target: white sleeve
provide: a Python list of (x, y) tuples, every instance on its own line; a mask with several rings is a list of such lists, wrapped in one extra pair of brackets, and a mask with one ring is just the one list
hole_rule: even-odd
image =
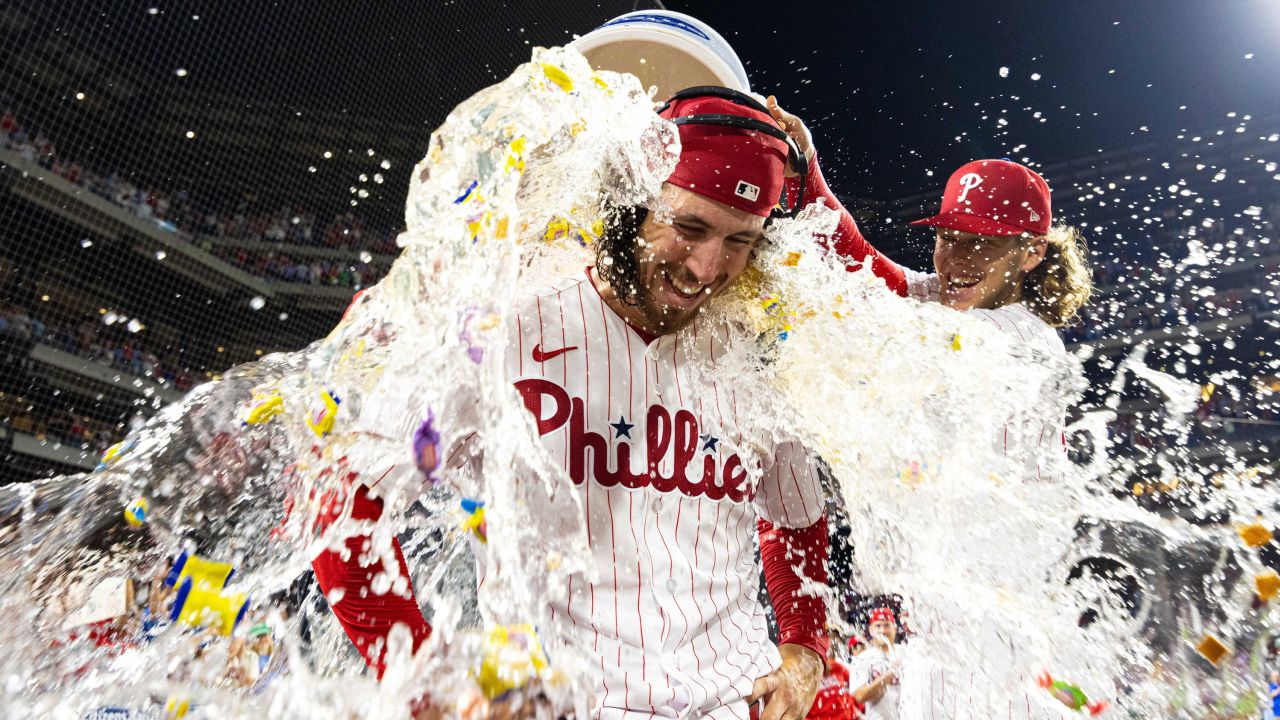
[(765, 469), (755, 496), (754, 503), (760, 516), (774, 525), (797, 529), (807, 528), (819, 520), (824, 510), (825, 500), (813, 456), (798, 442), (784, 442), (777, 446), (772, 464)]
[(908, 295), (912, 298), (922, 302), (940, 302), (940, 280), (937, 274), (919, 272), (903, 268), (908, 287)]
[(868, 651), (864, 650), (862, 654), (852, 657), (846, 667), (849, 672), (849, 682), (848, 689), (851, 693), (855, 692), (861, 687), (869, 683), (869, 667), (865, 655)]

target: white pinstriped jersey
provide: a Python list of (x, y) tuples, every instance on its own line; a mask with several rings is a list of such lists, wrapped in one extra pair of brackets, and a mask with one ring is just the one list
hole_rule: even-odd
[[(722, 336), (698, 327), (648, 343), (607, 306), (585, 273), (560, 282), (517, 307), (515, 352), (509, 356), (509, 374), (536, 420), (541, 438), (582, 494), (586, 529), (598, 572), (596, 583), (572, 576), (567, 601), (553, 611), (566, 614), (598, 658), (604, 682), (598, 697), (599, 717), (707, 715), (713, 717), (747, 717), (745, 698), (756, 678), (773, 670), (779, 663), (758, 598), (760, 570), (755, 558), (756, 515), (784, 527), (805, 528), (820, 519), (824, 499), (813, 464), (801, 445), (746, 436), (732, 381), (713, 384), (708, 393), (694, 393), (687, 370), (693, 363), (714, 368)], [(758, 482), (750, 481), (747, 467), (759, 467)]]
[[(1056, 477), (1060, 461), (1065, 461), (1065, 428), (1066, 399), (1062, 394), (1063, 387), (1048, 388), (1035, 419), (1008, 423), (994, 443), (1004, 455), (1022, 457), (1022, 471), (1025, 479), (1048, 479)], [(1055, 330), (1037, 316), (1021, 302), (994, 309), (973, 309), (966, 312), (971, 316), (981, 318), (1022, 345), (1041, 353), (1052, 362), (1065, 361), (1067, 354), (1064, 344)], [(926, 302), (939, 302), (939, 283), (937, 275), (906, 270), (910, 297)]]
[[(1024, 418), (1019, 422), (1006, 424), (1003, 433), (997, 441), (1005, 455), (1023, 457), (1023, 478), (1048, 479), (1057, 476), (1059, 463), (1065, 460), (1065, 424), (1066, 398), (1061, 396), (1063, 387), (1051, 387), (1042, 399), (1044, 405), (1034, 418)], [(1054, 361), (1066, 359), (1065, 347), (1057, 332), (1021, 303), (1015, 303), (991, 310), (974, 309), (969, 311), (970, 315), (982, 318), (1007, 335), (1017, 338), (1019, 343), (1039, 351)]]

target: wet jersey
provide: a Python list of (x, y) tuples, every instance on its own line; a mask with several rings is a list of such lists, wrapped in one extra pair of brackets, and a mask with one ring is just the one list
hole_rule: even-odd
[[(697, 366), (700, 377), (715, 378), (725, 336), (709, 324), (658, 338), (645, 338), (609, 308), (586, 273), (567, 278), (517, 305), (507, 373), (534, 420), (542, 442), (581, 494), (586, 533), (595, 562), (595, 581), (572, 574), (566, 596), (550, 607), (578, 633), (574, 643), (596, 656), (603, 681), (597, 693), (597, 717), (664, 716), (748, 717), (745, 699), (756, 680), (780, 664), (758, 596), (761, 568), (756, 559), (756, 533), (783, 643), (800, 643), (826, 655), (823, 601), (799, 592), (804, 579), (826, 584), (827, 542), (823, 495), (812, 459), (801, 445), (752, 434), (750, 419), (740, 415), (733, 377), (695, 387), (689, 372)], [(411, 598), (382, 597), (372, 604), (361, 590), (371, 573), (334, 553), (324, 553), (314, 564), (321, 588), (346, 590), (333, 610), (371, 664), (381, 661), (371, 649), (392, 620), (409, 623), (417, 641), (430, 632)]]
[[(758, 598), (759, 573), (753, 543), (758, 516), (783, 527), (806, 528), (815, 524), (823, 513), (823, 497), (813, 464), (802, 446), (749, 436), (737, 407), (737, 391), (729, 378), (696, 391), (689, 381), (689, 367), (698, 364), (713, 378), (723, 338), (711, 328), (647, 339), (612, 312), (586, 274), (560, 282), (519, 309), (516, 323), (518, 339), (508, 368), (516, 388), (535, 419), (542, 440), (582, 494), (586, 530), (599, 573), (596, 583), (573, 577), (564, 611), (598, 655), (604, 683), (598, 703), (605, 714), (628, 712), (676, 716), (690, 712), (745, 717), (744, 698), (756, 679), (779, 663)], [(753, 482), (747, 468), (759, 469)]]
[[(1043, 389), (1037, 405), (1034, 419), (1027, 417), (1013, 420), (1006, 424), (995, 440), (995, 445), (1003, 455), (1020, 459), (1019, 464), (1023, 479), (1055, 479), (1060, 472), (1060, 463), (1065, 461), (1065, 428), (1067, 392), (1067, 354), (1065, 346), (1057, 332), (1029, 309), (1025, 304), (1019, 302), (994, 309), (970, 309), (967, 314), (983, 321), (1006, 335), (1018, 345), (1033, 351), (1046, 362), (1055, 364), (1060, 371)], [(939, 302), (939, 280), (937, 275), (905, 271), (910, 296), (928, 302)]]
[[(882, 676), (898, 670), (889, 655), (882, 649), (876, 646), (872, 646), (853, 658), (848, 666), (849, 688), (851, 693), (855, 693), (861, 687), (872, 683)], [(866, 720), (898, 720), (899, 712), (900, 681), (896, 678), (883, 685), (880, 697), (866, 702), (862, 714)]]

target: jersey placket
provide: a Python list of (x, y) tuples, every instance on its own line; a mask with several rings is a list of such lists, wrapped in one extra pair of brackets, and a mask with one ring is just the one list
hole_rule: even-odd
[[(675, 520), (684, 496), (679, 489), (662, 494), (651, 488), (645, 491), (648, 533), (644, 536), (645, 550), (652, 575), (649, 591), (662, 617), (665, 630), (660, 647), (660, 662), (663, 670), (672, 678), (674, 694), (672, 709), (681, 714), (701, 704), (709, 688), (705, 678), (695, 677), (696, 663), (692, 655), (698, 651), (691, 643), (699, 625), (698, 610), (687, 602), (695, 591), (690, 582), (689, 571), (691, 561), (675, 532)], [(682, 396), (681, 383), (687, 384), (687, 378), (682, 378), (676, 360), (679, 347), (671, 336), (655, 340), (645, 351), (645, 365), (652, 397), (648, 398), (647, 404), (660, 404), (674, 412), (679, 409), (695, 410)], [(676, 472), (684, 473), (686, 468), (675, 468), (675, 452), (669, 452), (659, 463), (657, 471), (666, 477)], [(693, 462), (700, 463), (700, 452)]]

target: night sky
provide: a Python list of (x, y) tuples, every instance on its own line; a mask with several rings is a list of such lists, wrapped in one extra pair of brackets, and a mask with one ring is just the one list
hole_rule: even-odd
[(950, 170), (974, 158), (1006, 156), (1046, 164), (1176, 135), (1179, 130), (1212, 131), (1236, 126), (1229, 112), (1261, 118), (1280, 114), (1280, 2), (1213, 0), (906, 2), (796, 4), (799, 12), (740, 12), (738, 3), (672, 0), (666, 7), (702, 17), (725, 35), (745, 61), (754, 89), (788, 98), (793, 109), (807, 119), (828, 159), (825, 165), (841, 190), (863, 196), (886, 198), (941, 185)]
[[(232, 198), (248, 190), (343, 208), (358, 175), (374, 171), (387, 155), (394, 167), (362, 209), (398, 223), (410, 166), (424, 153), (428, 134), (453, 106), (528, 59), (531, 46), (560, 44), (641, 3), (622, 0), (525, 2), (485, 0), (354, 4), (343, 2), (280, 3), (197, 0), (124, 0), (94, 8), (81, 3), (19, 3), (34, 21), (7, 50), (16, 68), (7, 92), (78, 157), (138, 174), (146, 182)], [(736, 47), (758, 92), (778, 94), (786, 107), (806, 118), (815, 133), (828, 180), (843, 198), (889, 199), (940, 188), (951, 170), (974, 158), (1007, 156), (1041, 166), (1150, 142), (1171, 142), (1180, 133), (1230, 132), (1248, 116), (1255, 126), (1280, 122), (1280, 0), (989, 1), (980, 3), (908, 2), (775, 3), (669, 0), (667, 8), (694, 14), (717, 28)], [(55, 80), (43, 66), (37, 83), (25, 62), (33, 54), (54, 61), (64, 76)], [(321, 152), (332, 149), (335, 161), (321, 161)]]

